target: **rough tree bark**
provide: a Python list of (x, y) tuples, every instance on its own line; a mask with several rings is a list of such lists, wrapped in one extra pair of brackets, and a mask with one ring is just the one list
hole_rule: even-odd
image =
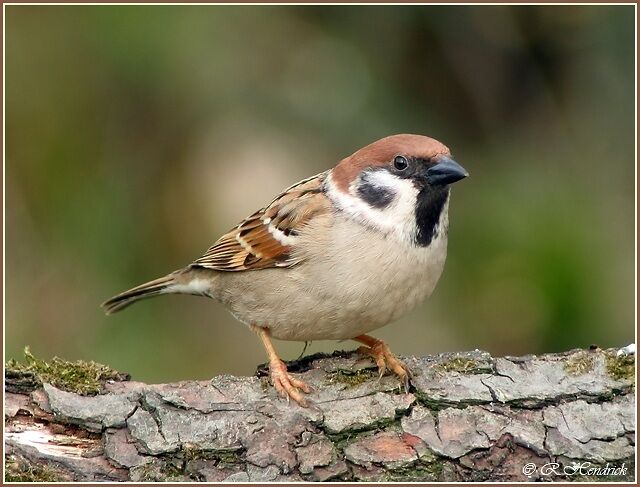
[[(85, 396), (65, 391), (46, 383), (32, 390), (16, 372), (6, 375), (5, 430), (7, 473), (15, 478), (38, 478), (81, 481), (110, 480), (294, 481), (355, 480), (455, 481), (460, 480), (633, 480), (635, 476), (635, 364), (634, 357), (611, 350), (593, 349), (538, 356), (494, 358), (481, 351), (404, 359), (414, 373), (409, 393), (399, 389), (397, 378), (385, 375), (379, 381), (373, 363), (350, 352), (309, 356), (289, 366), (316, 389), (310, 396), (314, 404), (307, 410), (276, 397), (261, 369), (256, 377), (218, 376), (211, 380), (150, 385), (132, 381), (108, 381), (99, 395)], [(610, 470), (590, 471), (587, 467), (606, 467)]]

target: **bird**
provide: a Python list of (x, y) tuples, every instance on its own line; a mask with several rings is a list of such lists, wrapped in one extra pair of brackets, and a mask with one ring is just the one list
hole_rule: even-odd
[(399, 134), (382, 138), (358, 150), (330, 169), (296, 183), (223, 235), (201, 256), (185, 267), (117, 295), (101, 304), (107, 314), (115, 313), (142, 299), (168, 294), (189, 294), (211, 298), (225, 305), (234, 317), (254, 331), (261, 340), (268, 358), (270, 380), (280, 396), (306, 407), (312, 388), (298, 377), (293, 376), (275, 350), (273, 339), (289, 341), (353, 340), (363, 344), (357, 351), (373, 357), (381, 377), (389, 368), (409, 390), (410, 369), (391, 352), (387, 344), (368, 334), (398, 319), (431, 295), (443, 271), (447, 249), (451, 184), (468, 176), (468, 172), (454, 160), (448, 147), (434, 139), (423, 135)]

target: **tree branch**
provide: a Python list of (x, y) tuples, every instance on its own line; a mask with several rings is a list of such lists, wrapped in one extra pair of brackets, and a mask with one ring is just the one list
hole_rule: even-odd
[[(310, 356), (288, 365), (315, 389), (308, 410), (278, 398), (260, 368), (256, 377), (217, 376), (211, 380), (150, 385), (123, 379), (122, 374), (105, 382), (101, 393), (90, 397), (63, 390), (44, 380), (25, 380), (24, 371), (6, 370), (5, 433), (8, 480), (151, 480), (254, 481), (395, 480), (414, 481), (501, 480), (634, 480), (635, 361), (633, 356), (597, 349), (538, 356), (493, 358), (483, 351), (404, 359), (414, 374), (409, 394), (400, 390), (396, 377), (386, 375), (379, 380), (372, 361), (348, 352)], [(587, 464), (592, 468), (609, 464), (610, 471), (585, 470)], [(584, 462), (582, 471), (571, 471), (575, 462)]]

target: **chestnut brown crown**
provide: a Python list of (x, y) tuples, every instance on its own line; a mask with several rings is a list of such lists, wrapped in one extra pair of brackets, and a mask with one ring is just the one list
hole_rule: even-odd
[(341, 191), (346, 191), (353, 180), (367, 167), (379, 167), (392, 166), (395, 157), (401, 155), (407, 157), (426, 159), (432, 159), (438, 156), (450, 157), (450, 151), (446, 146), (437, 140), (426, 136), (410, 134), (399, 134), (382, 138), (360, 149), (340, 162), (332, 171), (333, 180)]

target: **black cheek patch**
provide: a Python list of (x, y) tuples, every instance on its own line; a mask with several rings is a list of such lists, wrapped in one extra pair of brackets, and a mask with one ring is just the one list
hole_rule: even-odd
[(380, 209), (387, 207), (395, 198), (396, 195), (394, 191), (386, 187), (373, 184), (367, 178), (363, 176), (361, 181), (357, 189), (358, 196), (372, 207)]

